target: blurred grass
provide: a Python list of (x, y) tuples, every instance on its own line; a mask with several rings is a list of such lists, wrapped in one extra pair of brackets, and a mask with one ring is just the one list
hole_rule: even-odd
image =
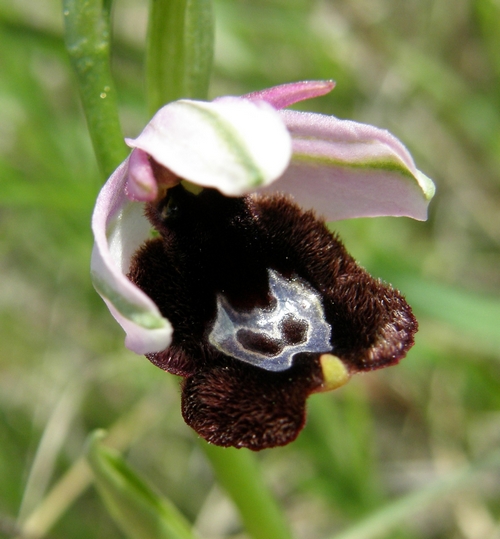
[[(446, 0), (393, 2), (386, 0), (217, 0), (217, 57), (210, 95), (241, 93), (292, 80), (333, 77), (338, 85), (331, 95), (303, 104), (307, 108), (388, 127), (408, 145), (421, 169), (436, 180), (438, 189), (427, 224), (401, 219), (365, 219), (334, 224), (351, 252), (376, 275), (399, 286), (414, 306), (421, 326), (414, 349), (399, 367), (357, 378), (333, 394), (312, 397), (308, 426), (295, 444), (259, 454), (269, 482), (283, 504), (298, 538), (329, 537), (403, 494), (426, 485), (441, 474), (488, 455), (500, 442), (500, 32), (500, 5), (494, 0)], [(0, 274), (0, 535), (13, 536), (15, 519), (26, 520), (59, 478), (81, 456), (86, 435), (95, 428), (111, 426), (150, 393), (161, 413), (148, 431), (132, 440), (126, 459), (174, 501), (205, 537), (242, 537), (234, 511), (217, 487), (192, 432), (181, 422), (174, 380), (124, 349), (122, 333), (92, 289), (87, 273), (92, 240), (88, 223), (100, 180), (78, 100), (77, 88), (63, 47), (61, 7), (56, 0), (5, 0), (0, 6)], [(390, 539), (487, 539), (499, 536), (500, 493), (496, 474), (481, 484), (445, 498), (389, 535)], [(136, 135), (146, 121), (143, 54), (146, 6), (137, 0), (116, 0), (113, 66), (125, 135)], [(50, 538), (122, 538), (92, 488), (74, 503), (49, 533)]]

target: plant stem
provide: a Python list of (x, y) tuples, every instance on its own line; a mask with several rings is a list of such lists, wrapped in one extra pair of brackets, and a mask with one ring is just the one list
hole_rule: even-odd
[(167, 103), (182, 98), (206, 99), (212, 66), (214, 34), (213, 9), (211, 0), (151, 0), (148, 30), (147, 57), (147, 82), (149, 107), (151, 114)]
[(111, 0), (63, 0), (63, 9), (65, 25), (65, 42), (72, 64), (77, 76), (83, 107), (87, 122), (97, 161), (103, 177), (107, 178), (127, 154), (119, 121), (117, 99), (110, 68), (110, 18)]
[(231, 498), (237, 507), (246, 530), (254, 539), (291, 539), (292, 537), (288, 524), (282, 511), (265, 483), (260, 469), (254, 455), (245, 449), (221, 448), (202, 441), (202, 447), (214, 470), (217, 480)]

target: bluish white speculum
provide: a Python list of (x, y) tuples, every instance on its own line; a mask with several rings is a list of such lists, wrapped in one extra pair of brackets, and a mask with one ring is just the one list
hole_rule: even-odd
[(301, 353), (323, 353), (331, 351), (331, 327), (326, 321), (320, 294), (301, 278), (296, 277), (287, 279), (274, 270), (269, 269), (269, 289), (272, 300), (269, 308), (257, 308), (247, 311), (240, 311), (232, 307), (222, 293), (217, 296), (217, 316), (208, 337), (209, 342), (222, 353), (269, 371), (283, 371), (291, 367), (295, 355)]

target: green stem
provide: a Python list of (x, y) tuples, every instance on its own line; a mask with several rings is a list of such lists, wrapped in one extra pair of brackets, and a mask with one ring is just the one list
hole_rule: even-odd
[(222, 448), (202, 442), (202, 447), (212, 466), (219, 484), (224, 488), (237, 507), (246, 530), (254, 539), (291, 539), (291, 533), (282, 511), (278, 506), (275, 499), (265, 483), (260, 469), (254, 455), (246, 449)]
[(182, 98), (206, 99), (208, 91), (213, 55), (214, 29), (212, 0), (150, 0), (147, 53), (147, 81), (149, 106), (151, 115), (166, 103)]
[(111, 0), (63, 0), (63, 9), (65, 24), (65, 40), (70, 59), (77, 76), (84, 111), (98, 164), (104, 178), (108, 177), (127, 154), (119, 121), (117, 99), (110, 68), (110, 16)]

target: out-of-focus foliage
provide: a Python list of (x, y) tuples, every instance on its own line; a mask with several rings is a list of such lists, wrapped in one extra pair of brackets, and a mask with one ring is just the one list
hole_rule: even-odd
[[(340, 391), (311, 398), (309, 423), (295, 444), (258, 455), (269, 483), (281, 501), (297, 538), (329, 537), (407, 492), (423, 487), (442, 473), (483, 458), (500, 444), (500, 6), (496, 0), (405, 0), (220, 0), (216, 2), (217, 40), (211, 95), (238, 94), (293, 80), (333, 77), (338, 87), (328, 96), (305, 103), (304, 107), (386, 127), (407, 143), (421, 169), (436, 181), (438, 191), (427, 224), (391, 218), (334, 223), (349, 249), (373, 274), (396, 284), (413, 304), (421, 327), (416, 346), (399, 367), (357, 378)], [(171, 498), (205, 538), (243, 536), (233, 508), (215, 484), (196, 438), (181, 420), (175, 379), (125, 350), (121, 331), (91, 287), (88, 270), (92, 240), (88, 224), (100, 180), (79, 103), (76, 85), (63, 45), (61, 5), (55, 0), (4, 0), (0, 6), (0, 370), (0, 535), (15, 536), (16, 522), (37, 525), (53, 510), (56, 515), (50, 538), (123, 538), (91, 487), (73, 499), (70, 487), (58, 499), (45, 497), (83, 453), (86, 436), (95, 428), (121, 426), (128, 463)], [(476, 487), (458, 491), (399, 527), (389, 538), (481, 539), (497, 537), (500, 502), (498, 475)], [(135, 137), (147, 120), (143, 59), (147, 5), (139, 0), (115, 0), (113, 67), (125, 135)], [(122, 422), (140, 409), (139, 420)]]

